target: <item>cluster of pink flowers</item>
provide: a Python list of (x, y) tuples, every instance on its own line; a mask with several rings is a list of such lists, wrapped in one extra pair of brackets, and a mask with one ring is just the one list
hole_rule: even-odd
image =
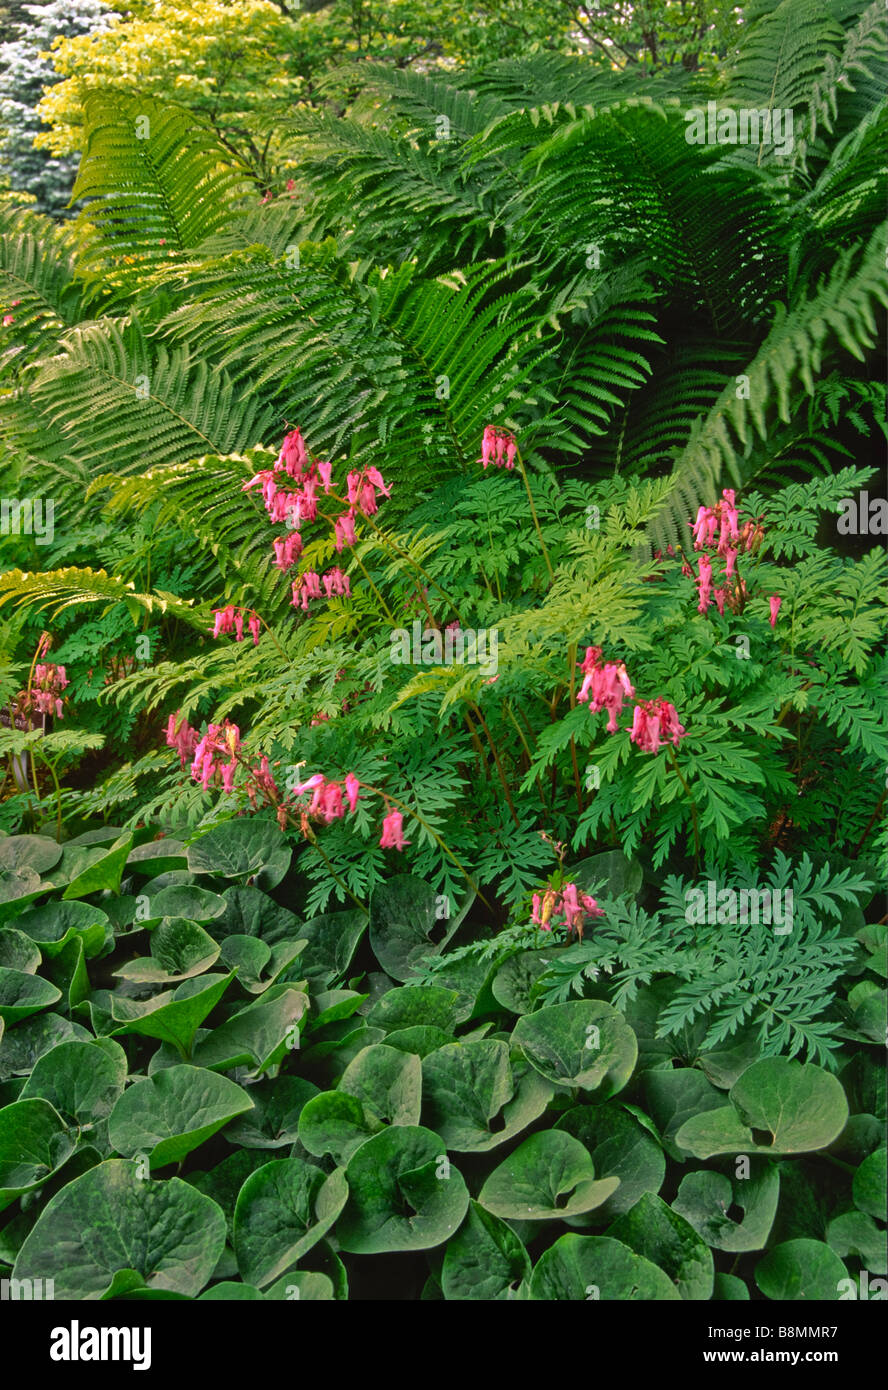
[[(758, 519), (749, 519), (741, 528), (733, 489), (725, 489), (719, 502), (713, 507), (700, 506), (692, 527), (695, 551), (700, 551), (696, 576), (687, 560), (683, 559), (682, 574), (694, 578), (698, 591), (698, 611), (705, 615), (714, 601), (720, 615), (724, 615), (726, 606), (736, 613), (743, 611), (747, 597), (746, 583), (735, 571), (741, 553), (754, 553), (760, 546), (765, 533)], [(720, 584), (716, 585), (713, 578), (712, 557), (706, 552), (714, 547), (716, 556), (724, 561), (724, 572)], [(781, 600), (778, 595), (769, 596), (771, 627), (775, 626)]]
[[(285, 522), (290, 529), (289, 535), (274, 540), (275, 566), (285, 573), (300, 559), (304, 544), (299, 529), (303, 522), (314, 522), (318, 516), (318, 490), (321, 486), (328, 496), (333, 490), (332, 463), (311, 459), (298, 426), (285, 436), (279, 455), (271, 469), (262, 469), (243, 486), (244, 490), (260, 486), (266, 512), (273, 523)], [(372, 465), (347, 473), (347, 510), (333, 520), (335, 548), (341, 554), (344, 546), (356, 544), (355, 519), (359, 512), (368, 517), (378, 512), (378, 495), (390, 496), (390, 491), (378, 469)], [(308, 572), (293, 588), (293, 604), (307, 610), (307, 599), (323, 596), (315, 588), (317, 577)], [(328, 596), (349, 594), (348, 580), (337, 567), (322, 579)], [(294, 489), (282, 485), (285, 477), (299, 485)]]
[[(342, 782), (329, 780), (322, 774), (315, 774), (293, 789), (296, 796), (311, 792), (310, 804), (302, 810), (302, 816), (318, 818), (327, 824), (346, 815), (346, 806), (349, 813), (354, 813), (358, 803), (361, 784), (353, 774), (349, 773)], [(390, 809), (384, 818), (379, 843), (382, 848), (394, 848), (402, 852), (408, 842), (404, 837), (402, 812)]]
[(320, 599), (324, 596), (321, 591), (321, 583), (327, 598), (337, 595), (342, 596), (350, 596), (350, 580), (338, 566), (321, 576), (311, 570), (303, 572), (292, 586), (292, 606), (301, 608), (305, 611), (309, 611), (309, 600)]
[[(577, 702), (588, 702), (591, 714), (607, 709), (609, 714), (607, 732), (612, 733), (618, 732), (618, 720), (626, 701), (636, 699), (635, 691), (623, 662), (602, 662), (602, 648), (588, 646), (584, 659), (579, 665), (585, 677), (577, 695)], [(629, 740), (644, 751), (657, 752), (660, 746), (671, 740), (675, 747), (686, 732), (680, 723), (674, 706), (660, 697), (652, 701), (636, 700)]]
[(482, 455), (480, 460), (485, 470), (492, 461), (497, 467), (505, 467), (508, 471), (514, 468), (517, 449), (516, 439), (512, 433), (492, 425), (487, 425), (483, 431), (482, 442)]
[(630, 732), (630, 741), (643, 751), (656, 753), (661, 745), (671, 741), (676, 748), (686, 731), (680, 723), (674, 706), (662, 698), (649, 701), (640, 701), (636, 704), (633, 715), (633, 722)]
[(608, 732), (613, 733), (617, 731), (617, 722), (625, 700), (633, 698), (635, 693), (629, 679), (625, 664), (609, 662), (601, 666), (602, 648), (589, 647), (580, 668), (584, 674), (584, 679), (577, 696), (578, 703), (589, 701), (590, 712), (596, 713), (603, 709), (609, 710)]
[[(263, 755), (258, 764), (247, 768), (247, 776), (243, 787), (253, 809), (258, 809), (258, 796), (263, 795), (263, 804), (275, 806), (278, 823), (284, 830), (291, 816), (300, 819), (305, 833), (309, 817), (327, 824), (356, 811), (361, 787), (358, 778), (351, 772), (340, 782), (318, 773), (297, 784), (289, 795), (282, 796), (267, 757)], [(190, 776), (206, 790), (212, 783), (228, 794), (233, 793), (238, 766), (244, 762), (239, 727), (226, 719), (220, 724), (210, 723), (203, 736), (176, 712), (169, 716), (166, 728), (166, 744), (177, 749), (182, 768), (190, 765)], [(409, 842), (404, 837), (402, 813), (389, 809), (383, 821), (379, 843), (382, 848), (395, 848), (401, 852)], [(308, 805), (299, 805), (292, 799), (311, 793)]]
[(223, 792), (234, 791), (234, 778), (238, 764), (237, 754), (240, 750), (240, 732), (238, 727), (226, 719), (219, 725), (210, 723), (206, 732), (195, 747), (191, 767), (191, 775), (206, 790), (214, 777), (218, 786), (220, 778)]
[(569, 882), (560, 891), (549, 887), (542, 895), (535, 893), (532, 899), (532, 922), (545, 930), (551, 930), (551, 925), (566, 925), (572, 935), (575, 929), (581, 941), (586, 918), (603, 916), (604, 912), (593, 897), (580, 891), (575, 883)]
[(214, 638), (222, 634), (235, 633), (235, 640), (239, 642), (243, 640), (245, 620), (252, 637), (254, 645), (259, 645), (260, 620), (257, 612), (229, 605), (223, 609), (213, 609), (214, 623), (212, 634)]
[(21, 691), (16, 700), (17, 713), (25, 718), (35, 713), (63, 718), (63, 707), (62, 692), (69, 683), (64, 666), (38, 663), (35, 667), (30, 689)]
[(349, 811), (354, 814), (359, 798), (360, 783), (353, 774), (349, 773), (342, 784), (335, 781), (328, 781), (323, 774), (315, 774), (294, 788), (295, 794), (300, 795), (312, 790), (312, 798), (306, 812), (310, 816), (316, 816), (328, 824), (345, 814), (343, 799), (343, 791), (348, 804)]
[(194, 759), (195, 751), (200, 740), (199, 732), (191, 726), (186, 719), (179, 720), (178, 712), (169, 716), (166, 729), (166, 745), (175, 748), (179, 752), (180, 763), (183, 768)]

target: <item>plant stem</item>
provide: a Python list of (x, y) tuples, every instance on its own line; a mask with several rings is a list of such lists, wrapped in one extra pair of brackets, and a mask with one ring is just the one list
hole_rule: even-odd
[(389, 621), (393, 626), (397, 626), (394, 617), (391, 612), (377, 587), (371, 579), (367, 570), (354, 549), (353, 549), (353, 557), (378, 601), (381, 607)]
[(384, 792), (367, 784), (363, 784), (368, 792), (378, 795), (415, 819), (423, 826), (458, 869), (469, 885), (488, 909), (492, 911), (491, 905), (481, 892), (474, 880), (459, 860), (452, 852), (433, 828), (418, 811), (412, 809), (388, 792)]
[(855, 858), (858, 855), (878, 816), (882, 808), (888, 794), (888, 787), (882, 793), (859, 841), (853, 853)]
[(497, 747), (493, 739), (489, 728), (479, 706), (473, 703), (472, 707), (484, 731), (495, 762), (504, 794), (516, 828), (520, 830), (520, 824), (514, 806)]
[(691, 805), (696, 861), (699, 868), (700, 846), (700, 841), (696, 803), (685, 778), (682, 773), (675, 757), (674, 750), (670, 747), (667, 752), (677, 776), (689, 799)]
[(325, 862), (331, 875), (344, 892), (365, 915), (369, 915), (368, 909), (349, 889), (336, 872), (321, 845), (314, 831), (306, 824), (305, 829), (311, 842)]
[[(570, 644), (568, 651), (568, 659), (570, 675), (569, 693), (570, 709), (574, 709), (576, 705), (575, 695), (577, 643), (575, 642)], [(573, 769), (578, 811), (582, 815), (583, 806), (579, 771), (574, 736), (570, 737), (570, 750)]]
[(525, 466), (520, 451), (516, 447), (516, 457), (528, 497), (532, 517), (539, 540), (543, 557), (551, 580), (554, 581), (554, 573), (542, 533), (533, 498)]

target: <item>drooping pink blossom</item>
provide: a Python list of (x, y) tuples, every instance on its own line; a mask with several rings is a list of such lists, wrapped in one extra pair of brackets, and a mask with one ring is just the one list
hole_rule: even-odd
[(289, 476), (295, 479), (300, 478), (304, 469), (309, 462), (308, 454), (299, 428), (297, 427), (285, 436), (277, 462), (276, 466), (282, 466)]
[(508, 470), (513, 470), (517, 449), (517, 443), (513, 434), (494, 425), (489, 425), (484, 428), (482, 439), (482, 454), (479, 460), (485, 470), (491, 461), (498, 467), (504, 467)]
[(339, 567), (335, 567), (323, 575), (322, 580), (328, 599), (334, 595), (343, 596), (350, 596), (350, 580)]
[(670, 741), (677, 747), (680, 740), (687, 732), (680, 723), (674, 706), (662, 698), (650, 701), (638, 701), (633, 714), (633, 723), (630, 732), (630, 741), (643, 751), (656, 753), (660, 746)]
[(699, 573), (697, 581), (699, 593), (698, 611), (705, 614), (711, 604), (712, 572), (711, 561), (706, 553), (701, 553), (698, 560)]
[(359, 797), (360, 784), (357, 778), (352, 773), (348, 773), (345, 779), (345, 791), (349, 804), (349, 808), (352, 813), (356, 810)]
[(403, 836), (403, 815), (397, 810), (391, 810), (383, 820), (382, 833), (379, 843), (381, 848), (395, 848), (402, 852), (405, 845), (409, 843)]
[(612, 733), (617, 731), (617, 721), (626, 699), (634, 698), (634, 689), (629, 679), (625, 664), (621, 662), (600, 664), (601, 649), (589, 647), (581, 667), (586, 673), (576, 699), (581, 703), (589, 701), (590, 712), (595, 713), (607, 708), (609, 715), (607, 730)]
[(298, 531), (293, 530), (285, 538), (274, 538), (273, 545), (275, 556), (274, 565), (283, 572), (287, 572), (298, 560), (303, 548), (302, 538)]
[(776, 625), (777, 618), (782, 602), (782, 598), (777, 595), (769, 596), (770, 616), (770, 624), (773, 629)]
[(336, 519), (334, 524), (335, 546), (337, 552), (342, 552), (344, 545), (354, 545), (356, 541), (354, 518), (354, 512), (349, 510)]

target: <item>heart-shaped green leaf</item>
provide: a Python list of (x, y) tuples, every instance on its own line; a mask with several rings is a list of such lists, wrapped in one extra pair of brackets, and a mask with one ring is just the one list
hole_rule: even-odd
[(596, 1091), (599, 1099), (604, 1100), (624, 1087), (633, 1071), (638, 1053), (635, 1036), (620, 1013), (605, 1002), (597, 1000), (579, 1000), (547, 1007), (519, 1018), (513, 1034), (513, 1042), (521, 1047), (531, 1064), (545, 1077), (556, 1084), (574, 1086)]
[(153, 1290), (167, 1290), (194, 1298), (207, 1283), (219, 1261), (225, 1242), (225, 1219), (217, 1204), (177, 1177), (162, 1182), (138, 1176), (137, 1164), (123, 1160), (112, 1160), (96, 1166), (61, 1189), (49, 1202), (18, 1253), (13, 1277), (53, 1278), (55, 1298), (63, 1300), (103, 1299), (119, 1271), (136, 1268), (144, 1285)]
[(461, 1175), (448, 1161), (442, 1138), (421, 1126), (398, 1126), (389, 1128), (366, 1141), (350, 1158), (346, 1171), (350, 1197), (337, 1226), (336, 1236), (341, 1249), (352, 1253), (368, 1254), (432, 1248), (444, 1242), (458, 1228), (467, 1210), (469, 1195)]
[(888, 1158), (888, 1149), (882, 1147), (864, 1160), (854, 1175), (852, 1186), (852, 1195), (854, 1203), (858, 1210), (880, 1220), (885, 1220), (886, 1204), (886, 1158)]
[(220, 946), (195, 922), (175, 917), (164, 919), (151, 936), (151, 956), (138, 958), (119, 968), (114, 974), (137, 983), (180, 982), (203, 973), (215, 963), (220, 954)]
[(85, 902), (56, 900), (26, 909), (16, 922), (17, 929), (25, 933), (36, 943), (44, 957), (51, 958), (61, 952), (74, 936), (82, 937), (86, 957), (90, 958), (101, 952), (109, 935), (110, 923), (108, 915), (101, 909)]
[(358, 1098), (341, 1091), (327, 1091), (307, 1102), (300, 1116), (299, 1127), (299, 1138), (305, 1150), (316, 1156), (331, 1155), (337, 1164), (345, 1165), (356, 1150), (383, 1127), (383, 1122), (368, 1114)]
[(22, 1099), (38, 1097), (50, 1102), (68, 1122), (79, 1126), (92, 1125), (108, 1116), (123, 1091), (127, 1073), (127, 1058), (123, 1049), (111, 1038), (100, 1038), (88, 1042), (74, 1041), (63, 1042), (45, 1053), (36, 1063), (22, 1091)]
[[(764, 1248), (776, 1214), (780, 1190), (779, 1170), (765, 1160), (758, 1159), (750, 1163), (745, 1177), (726, 1176), (718, 1172), (704, 1170), (690, 1173), (683, 1178), (672, 1208), (692, 1226), (710, 1247), (731, 1252), (742, 1252)], [(737, 1221), (728, 1214), (734, 1203), (744, 1212), (743, 1221)]]
[(210, 975), (185, 980), (175, 991), (167, 991), (147, 1001), (139, 1002), (114, 994), (111, 999), (112, 1020), (124, 1026), (115, 1028), (116, 1033), (136, 1033), (160, 1039), (176, 1047), (182, 1057), (188, 1057), (196, 1030), (220, 1000), (234, 976), (230, 974), (226, 976)]
[(245, 1090), (228, 1079), (199, 1067), (182, 1065), (164, 1069), (131, 1085), (116, 1103), (109, 1119), (109, 1139), (115, 1150), (125, 1157), (146, 1154), (151, 1168), (159, 1168), (182, 1159), (236, 1116), (252, 1108), (252, 1101)]
[(837, 1301), (842, 1291), (840, 1285), (849, 1275), (843, 1263), (828, 1245), (818, 1240), (801, 1238), (784, 1242), (771, 1249), (757, 1265), (755, 1271), (755, 1282), (766, 1298), (778, 1301)]
[(879, 1228), (872, 1217), (859, 1211), (843, 1213), (829, 1223), (826, 1242), (838, 1257), (856, 1256), (865, 1268), (871, 1275), (883, 1276), (888, 1273), (888, 1255), (885, 1231)]
[(119, 893), (122, 875), (133, 841), (133, 832), (125, 832), (113, 844), (108, 851), (102, 854), (69, 881), (63, 893), (63, 899), (76, 899), (83, 898), (93, 893), (109, 890), (113, 893)]
[(35, 974), (41, 963), (41, 952), (33, 940), (23, 932), (10, 927), (0, 928), (0, 968), (10, 968), (17, 971), (31, 974)]
[(620, 1185), (617, 1177), (596, 1180), (593, 1162), (585, 1146), (564, 1131), (548, 1130), (529, 1137), (492, 1172), (483, 1185), (478, 1200), (485, 1209), (502, 1218), (532, 1221), (557, 1219), (589, 1211), (603, 1203)]
[(644, 1193), (629, 1212), (623, 1214), (608, 1230), (608, 1235), (622, 1242), (666, 1274), (674, 1283), (681, 1297), (687, 1300), (710, 1300), (713, 1291), (714, 1269), (712, 1253), (691, 1225), (680, 1215), (653, 1193)]
[(443, 1137), (449, 1151), (487, 1151), (515, 1137), (543, 1112), (551, 1097), (554, 1088), (519, 1053), (511, 1060), (508, 1043), (487, 1039), (443, 1046), (426, 1057), (422, 1064), (424, 1114), (427, 1124)]
[(153, 840), (133, 848), (130, 852), (126, 862), (126, 869), (133, 873), (152, 878), (162, 873), (186, 868), (186, 858), (183, 843), (172, 837), (164, 837), (159, 840)]
[[(373, 893), (370, 904), (370, 945), (380, 966), (389, 976), (400, 981), (409, 980), (416, 972), (416, 967), (421, 957), (436, 953), (439, 948), (432, 941), (432, 933), (442, 925), (438, 917), (438, 896), (430, 885), (414, 875), (395, 875), (377, 886)], [(437, 1019), (427, 1018), (415, 1022), (436, 1023)]]
[(447, 1244), (441, 1274), (441, 1286), (445, 1299), (489, 1301), (510, 1299), (519, 1284), (530, 1276), (531, 1264), (526, 1250), (517, 1236), (506, 1223), (473, 1201), (462, 1226)]
[(300, 926), (299, 933), (308, 942), (300, 968), (311, 986), (317, 989), (324, 989), (344, 978), (362, 936), (367, 929), (369, 918), (367, 913), (356, 909), (325, 914), (310, 919)]
[[(695, 1116), (684, 1123), (675, 1136), (676, 1145), (702, 1159), (725, 1153), (778, 1154), (802, 1153), (824, 1148), (839, 1136), (848, 1118), (848, 1105), (841, 1084), (835, 1076), (812, 1064), (803, 1064), (783, 1058), (765, 1058), (746, 1069), (728, 1093), (732, 1105)], [(754, 1130), (761, 1132), (767, 1142), (757, 1141)]]
[(62, 997), (62, 992), (47, 980), (20, 970), (0, 968), (0, 1017), (7, 1023), (14, 1023), (53, 1005)]
[(260, 889), (270, 890), (281, 881), (288, 869), (292, 852), (278, 826), (272, 821), (250, 817), (223, 822), (203, 833), (187, 846), (186, 854), (189, 871), (243, 880), (253, 878)]
[(537, 981), (548, 968), (549, 960), (546, 951), (526, 950), (511, 956), (499, 969), (492, 982), (492, 989), (495, 999), (510, 1012), (521, 1015), (529, 1012), (533, 1006), (532, 992)]
[(73, 1151), (74, 1142), (63, 1119), (47, 1100), (35, 1098), (16, 1101), (0, 1110), (0, 1211), (4, 1210), (22, 1194), (43, 1184), (63, 1164)]
[(383, 1122), (399, 1125), (417, 1125), (420, 1116), (422, 1089), (422, 1067), (418, 1056), (379, 1044), (375, 1044), (362, 1049), (346, 1068), (339, 1082), (339, 1090), (358, 1098), (368, 1114)]
[(70, 1040), (90, 1041), (91, 1034), (80, 1025), (55, 1013), (46, 1013), (29, 1019), (0, 1035), (0, 1082), (17, 1075), (26, 1075), (30, 1073), (40, 1056), (62, 1042)]
[(655, 1301), (678, 1300), (680, 1296), (674, 1284), (662, 1270), (617, 1240), (609, 1237), (568, 1234), (561, 1237), (541, 1256), (533, 1271), (530, 1287), (533, 1300), (559, 1301)]
[(237, 1200), (234, 1219), (234, 1243), (240, 1272), (243, 1278), (260, 1288), (276, 1279), (316, 1244), (337, 1219), (346, 1202), (348, 1187), (343, 1171), (337, 1168), (329, 1177), (319, 1168), (295, 1157), (270, 1162), (252, 1174), (245, 1182)]
[(24, 834), (0, 838), (0, 870), (18, 872), (24, 868), (29, 868), (39, 875), (45, 874), (58, 863), (62, 855), (62, 846), (56, 841), (43, 836)]
[(260, 1073), (278, 1065), (287, 1053), (301, 1047), (301, 1021), (308, 1007), (308, 996), (293, 986), (275, 985), (270, 988), (257, 1003), (252, 1003), (215, 1029), (195, 1046), (193, 1059), (196, 1064), (215, 1070), (227, 1070), (236, 1066), (247, 1066)]
[(222, 896), (197, 885), (191, 884), (177, 884), (163, 887), (150, 896), (150, 909), (152, 917), (181, 918), (197, 923), (211, 922), (224, 914), (226, 905)]
[(314, 1084), (300, 1077), (281, 1076), (274, 1079), (266, 1079), (250, 1086), (246, 1092), (253, 1103), (253, 1109), (234, 1121), (225, 1129), (225, 1137), (228, 1142), (250, 1148), (276, 1149), (295, 1142), (298, 1136), (299, 1118), (306, 1103), (320, 1093)]
[(389, 990), (379, 998), (367, 1014), (367, 1022), (372, 1026), (382, 1027), (386, 1032), (417, 1026), (432, 1026), (451, 1033), (457, 1021), (456, 1012), (457, 991), (431, 985), (419, 986), (405, 986)]
[(570, 1133), (583, 1144), (591, 1155), (596, 1173), (601, 1177), (618, 1177), (621, 1185), (596, 1212), (596, 1221), (607, 1221), (630, 1209), (644, 1192), (658, 1192), (665, 1178), (666, 1162), (661, 1146), (649, 1131), (645, 1128), (615, 1100), (600, 1106), (587, 1105), (573, 1108), (558, 1119), (554, 1128)]

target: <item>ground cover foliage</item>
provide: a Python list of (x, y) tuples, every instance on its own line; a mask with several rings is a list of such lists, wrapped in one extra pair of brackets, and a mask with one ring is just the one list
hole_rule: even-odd
[[(362, 62), (353, 105), (255, 112), (249, 138), (275, 153), (274, 178), (193, 109), (108, 86), (85, 95), (75, 217), (59, 223), (14, 203), (2, 206), (0, 370), (5, 467), (0, 679), (0, 1273), (76, 1299), (838, 1300), (885, 1297), (885, 646), (884, 357), (885, 16), (854, 0), (788, 0), (751, 7), (718, 65), (621, 69), (545, 51), (433, 73)], [(792, 112), (791, 139), (693, 143), (688, 120), (751, 109)]]

